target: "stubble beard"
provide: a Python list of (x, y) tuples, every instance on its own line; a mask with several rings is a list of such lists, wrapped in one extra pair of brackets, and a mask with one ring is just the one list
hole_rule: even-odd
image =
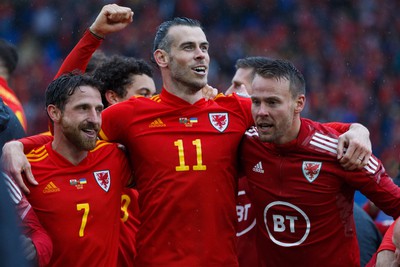
[(175, 66), (176, 72), (172, 72), (172, 78), (175, 82), (180, 88), (185, 88), (186, 93), (190, 94), (194, 94), (200, 91), (207, 83), (207, 76), (203, 79), (198, 79), (200, 78), (193, 77), (192, 73), (186, 71), (182, 71), (182, 69), (178, 67), (180, 66)]
[(275, 123), (273, 127), (271, 132), (267, 134), (258, 133), (260, 141), (265, 142), (279, 144), (284, 138), (287, 134), (291, 128), (292, 127), (293, 117), (289, 117), (279, 123)]
[(91, 150), (95, 148), (96, 144), (97, 138), (89, 138), (85, 136), (84, 135), (81, 131), (81, 125), (78, 126), (80, 127), (75, 127), (68, 124), (67, 125), (63, 125), (63, 132), (68, 141), (80, 150), (90, 151)]

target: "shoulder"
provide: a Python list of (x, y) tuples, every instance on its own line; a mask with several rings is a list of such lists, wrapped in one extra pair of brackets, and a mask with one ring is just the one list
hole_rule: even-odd
[(251, 99), (248, 97), (239, 96), (236, 94), (225, 95), (221, 93), (219, 93), (214, 99), (214, 101), (222, 105), (227, 104), (236, 104), (247, 105), (251, 105)]
[(123, 150), (119, 148), (118, 143), (109, 142), (104, 140), (98, 140), (96, 143), (96, 147), (92, 150), (90, 151), (91, 153), (96, 152), (102, 151), (104, 150), (117, 151), (121, 151)]
[(46, 158), (47, 158), (49, 154), (47, 150), (45, 145), (43, 145), (39, 147), (32, 150), (28, 153), (26, 155), (27, 159), (31, 162), (37, 162), (41, 161)]
[(94, 149), (90, 151), (90, 153), (96, 155), (98, 158), (98, 156), (106, 158), (111, 156), (110, 155), (120, 156), (118, 157), (126, 158), (126, 152), (125, 147), (118, 143), (109, 142), (104, 140), (98, 140)]
[(335, 157), (337, 156), (338, 137), (339, 135), (337, 131), (331, 128), (327, 127), (320, 123), (307, 119), (302, 119), (301, 131), (300, 133), (302, 141), (301, 146), (305, 149), (318, 153), (329, 155)]

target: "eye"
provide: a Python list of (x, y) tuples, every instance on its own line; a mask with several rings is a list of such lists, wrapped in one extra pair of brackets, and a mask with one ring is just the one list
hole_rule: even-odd
[(251, 101), (252, 99), (252, 104), (255, 106), (259, 106), (260, 105), (260, 101), (258, 99), (252, 98)]
[(203, 52), (208, 52), (209, 46), (207, 45), (203, 45), (202, 44), (201, 49)]
[(271, 99), (273, 100), (269, 100), (267, 103), (268, 105), (273, 106), (278, 104), (278, 101)]

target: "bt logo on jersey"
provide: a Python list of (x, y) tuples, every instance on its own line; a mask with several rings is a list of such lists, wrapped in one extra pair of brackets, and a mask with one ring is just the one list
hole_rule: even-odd
[(275, 201), (267, 205), (264, 210), (264, 221), (266, 229), (271, 240), (276, 244), (280, 246), (287, 247), (297, 246), (305, 241), (309, 234), (311, 225), (308, 216), (298, 207), (290, 203), (282, 201)]
[(238, 237), (244, 235), (255, 227), (256, 221), (254, 210), (246, 194), (246, 191), (242, 190), (241, 189), (238, 193), (238, 197), (236, 207), (237, 215), (238, 217), (237, 234), (236, 234)]

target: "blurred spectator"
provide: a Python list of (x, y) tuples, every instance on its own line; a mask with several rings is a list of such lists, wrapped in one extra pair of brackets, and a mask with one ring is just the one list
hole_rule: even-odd
[[(25, 133), (23, 128), (18, 119), (11, 109), (6, 105), (4, 103), (2, 99), (0, 97), (0, 148), (1, 149), (5, 143), (11, 140), (21, 138), (25, 136)], [(0, 150), (0, 156), (2, 152)]]
[(0, 39), (0, 96), (3, 100), (11, 109), (15, 114), (25, 131), (27, 130), (27, 123), (23, 107), (21, 103), (17, 97), (15, 93), (9, 86), (8, 82), (16, 67), (18, 62), (18, 55), (16, 47), (10, 43), (5, 40)]

